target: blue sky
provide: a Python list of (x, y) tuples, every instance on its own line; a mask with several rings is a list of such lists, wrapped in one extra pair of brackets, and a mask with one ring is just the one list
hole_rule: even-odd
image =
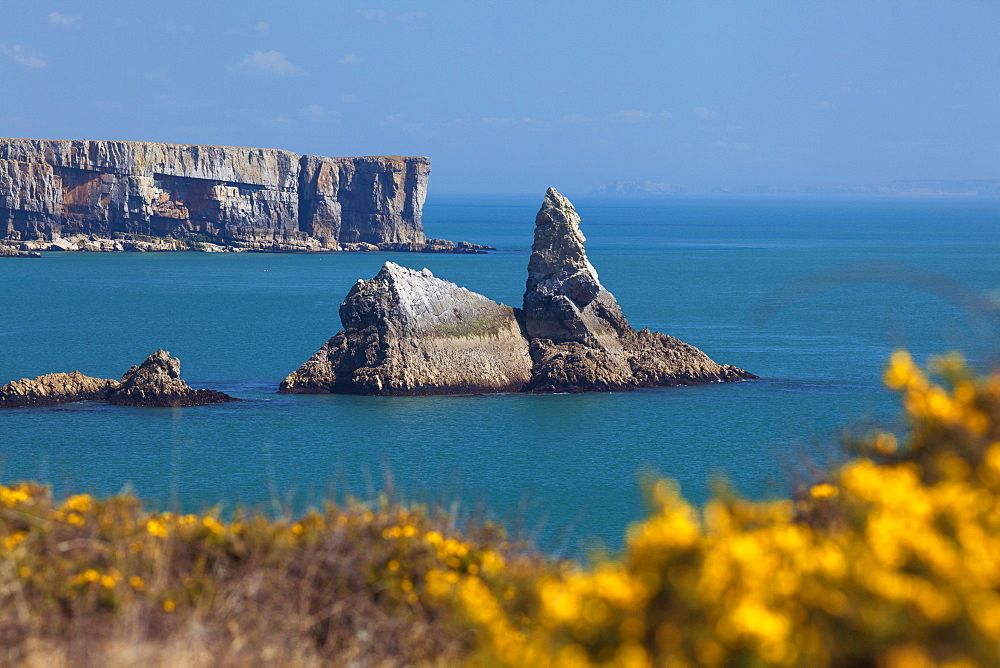
[(682, 184), (695, 189), (760, 184), (821, 185), (911, 179), (1000, 178), (1000, 2), (631, 2), (215, 2), (60, 2), (0, 0), (0, 136), (137, 140), (272, 147), (330, 156), (386, 154), (427, 155), (433, 160), (432, 189), (439, 192), (538, 192), (552, 184), (569, 193), (588, 191), (606, 181), (633, 179)]

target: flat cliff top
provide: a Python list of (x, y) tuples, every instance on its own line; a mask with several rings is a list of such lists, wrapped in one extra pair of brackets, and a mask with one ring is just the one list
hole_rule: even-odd
[[(151, 142), (99, 140), (41, 140), (0, 138), (0, 159), (29, 164), (47, 164), (55, 167), (146, 176), (161, 174), (178, 177), (257, 185), (288, 191), (298, 189), (299, 170), (304, 157), (288, 150), (206, 145), (171, 144)], [(419, 164), (429, 164), (429, 159), (421, 157), (411, 159), (399, 157), (332, 158), (304, 156), (322, 162), (385, 166), (402, 170), (409, 161)]]
[(178, 148), (219, 149), (239, 151), (272, 151), (284, 153), (290, 153), (301, 157), (312, 156), (337, 160), (350, 159), (370, 159), (405, 160), (430, 161), (427, 156), (380, 155), (342, 156), (321, 156), (313, 154), (300, 154), (285, 149), (261, 147), (225, 145), (210, 145), (175, 143), (138, 140), (106, 139), (48, 139), (0, 137), (0, 145), (11, 142), (46, 143), (89, 143), (139, 145), (159, 146), (169, 148)]

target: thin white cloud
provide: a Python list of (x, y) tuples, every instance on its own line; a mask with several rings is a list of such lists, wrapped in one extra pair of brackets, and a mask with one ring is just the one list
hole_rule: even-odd
[(48, 17), (49, 23), (53, 25), (69, 27), (79, 25), (82, 21), (82, 16), (75, 14), (68, 14), (56, 11), (49, 13)]
[(357, 15), (366, 20), (375, 21), (384, 21), (387, 15), (386, 10), (370, 8), (368, 9), (361, 9), (356, 11)]
[(813, 109), (820, 110), (827, 110), (832, 109), (834, 105), (831, 102), (824, 100), (815, 105)]
[(404, 23), (409, 23), (423, 19), (428, 15), (423, 11), (409, 11), (394, 16), (393, 18), (398, 21)]
[(716, 141), (711, 145), (717, 148), (726, 149), (737, 150), (744, 151), (749, 149), (749, 147), (746, 143), (740, 142), (731, 143), (719, 140), (721, 141)]
[(192, 33), (195, 31), (195, 27), (190, 24), (179, 24), (172, 20), (164, 24), (164, 29), (169, 33), (179, 33), (177, 32)]
[(357, 95), (353, 94), (344, 94), (340, 96), (341, 101), (348, 103), (356, 103), (359, 99)]
[(561, 116), (558, 120), (558, 123), (569, 125), (589, 125), (594, 123), (594, 119), (583, 114), (577, 113), (572, 113)]
[(311, 104), (306, 106), (303, 110), (309, 119), (318, 121), (324, 119), (326, 115), (324, 107), (317, 104)]
[(241, 67), (262, 73), (277, 76), (291, 76), (299, 73), (299, 67), (287, 59), (284, 53), (276, 51), (255, 51), (250, 55), (246, 57), (241, 63)]
[(39, 69), (47, 67), (48, 63), (45, 59), (27, 52), (21, 45), (17, 44), (9, 47), (5, 45), (0, 44), (0, 49), (7, 57), (24, 66), (35, 69)]
[(694, 109), (694, 113), (703, 119), (709, 119), (718, 116), (716, 112), (711, 111), (705, 107), (699, 106)]
[(613, 113), (609, 115), (609, 119), (616, 122), (627, 123), (637, 123), (654, 117), (656, 115), (651, 112), (637, 109), (625, 109)]
[(261, 33), (266, 34), (270, 31), (270, 24), (265, 22), (258, 22), (255, 26), (256, 30)]
[(506, 129), (515, 128), (542, 127), (549, 126), (548, 122), (529, 117), (515, 118), (489, 117), (485, 117), (480, 120), (481, 124), (488, 127)]
[(341, 57), (339, 62), (344, 65), (354, 65), (358, 64), (363, 61), (361, 58), (354, 54), (349, 53), (345, 54)]

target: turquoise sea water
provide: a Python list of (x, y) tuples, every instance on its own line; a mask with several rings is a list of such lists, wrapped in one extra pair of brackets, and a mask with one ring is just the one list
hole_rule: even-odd
[(386, 260), (422, 269), (509, 304), (520, 305), (535, 214), (541, 198), (432, 198), (423, 219), (429, 236), (493, 244), (500, 251), (486, 256), (403, 254), (260, 255), (256, 254), (46, 254), (42, 260), (0, 260), (0, 383), (60, 370), (114, 378), (161, 346), (180, 358), (185, 380), (245, 398), (243, 403), (180, 409), (138, 409), (92, 404), (0, 411), (1, 480), (36, 479), (67, 490), (112, 494), (127, 486), (154, 505), (195, 510), (213, 505), (266, 504), (278, 498), (300, 508), (332, 493), (373, 498), (389, 476), (408, 500), (461, 504), (526, 528), (547, 550), (574, 553), (591, 537), (616, 548), (628, 523), (644, 514), (639, 475), (655, 471), (678, 480), (686, 497), (701, 503), (719, 478), (754, 498), (781, 494), (802, 477), (803, 462), (830, 456), (841, 429), (867, 420), (890, 423), (897, 417), (896, 399), (879, 385), (883, 365), (892, 348), (905, 345), (921, 358), (958, 347), (980, 365), (995, 361), (999, 349), (996, 305), (1000, 299), (1000, 200), (881, 199), (865, 200), (678, 199), (654, 200), (576, 199), (592, 262), (634, 326), (655, 328), (697, 346), (719, 362), (735, 364), (761, 376), (760, 381), (610, 394), (396, 398), (276, 395), (277, 384), (339, 329), (338, 305), (356, 279), (372, 277)]

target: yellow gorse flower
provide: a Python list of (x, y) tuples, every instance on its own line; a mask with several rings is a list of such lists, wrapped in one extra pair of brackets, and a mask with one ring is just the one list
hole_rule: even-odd
[(64, 502), (62, 507), (63, 509), (75, 511), (79, 513), (86, 513), (92, 509), (94, 500), (90, 495), (84, 494), (78, 494), (70, 497)]
[(11, 549), (20, 544), (27, 538), (27, 531), (18, 531), (12, 534), (11, 534), (3, 539), (3, 547), (8, 550)]
[[(886, 385), (900, 392), (912, 431), (904, 441), (889, 433), (874, 434), (868, 444), (873, 457), (850, 461), (795, 503), (713, 500), (699, 513), (682, 499), (675, 484), (660, 481), (651, 490), (656, 509), (646, 520), (630, 528), (622, 556), (586, 569), (568, 568), (538, 576), (529, 590), (516, 579), (508, 580), (519, 594), (495, 595), (475, 576), (463, 575), (455, 586), (466, 614), (485, 634), (493, 661), (502, 665), (579, 666), (662, 665), (767, 665), (816, 666), (867, 663), (898, 666), (1000, 665), (1000, 373), (976, 380), (956, 355), (935, 362), (934, 369), (948, 378), (951, 386), (935, 385), (907, 352), (894, 352), (885, 375)], [(428, 581), (441, 596), (449, 584), (441, 575)]]
[(23, 484), (15, 488), (11, 488), (6, 486), (0, 485), (0, 503), (11, 508), (30, 499), (30, 494)]
[(149, 519), (146, 523), (146, 530), (152, 535), (161, 538), (166, 538), (168, 531), (168, 519), (164, 517), (155, 517)]

